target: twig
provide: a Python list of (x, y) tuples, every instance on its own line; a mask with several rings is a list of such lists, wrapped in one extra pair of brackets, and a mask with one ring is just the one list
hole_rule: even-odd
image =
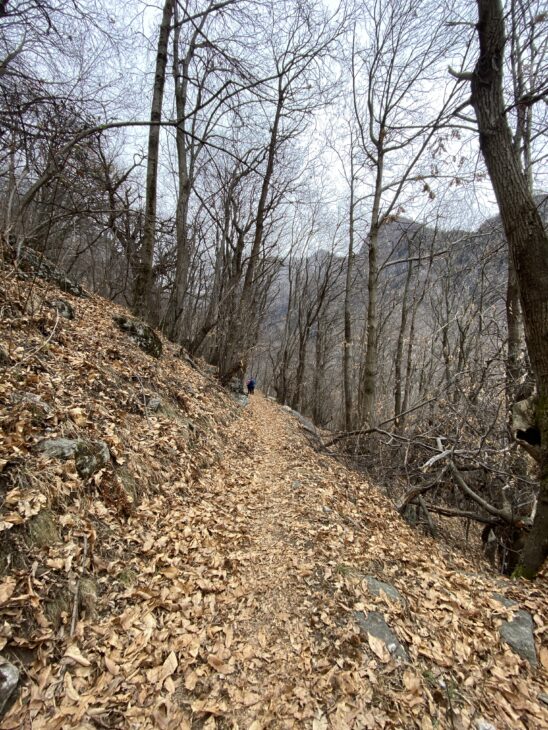
[(74, 601), (70, 631), (70, 637), (73, 637), (75, 633), (79, 610), (79, 589), (80, 581), (78, 578), (76, 585), (74, 595)]

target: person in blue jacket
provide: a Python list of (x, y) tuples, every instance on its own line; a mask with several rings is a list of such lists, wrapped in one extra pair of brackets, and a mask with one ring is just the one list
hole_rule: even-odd
[(253, 395), (255, 388), (256, 383), (255, 379), (252, 377), (246, 382), (248, 395)]

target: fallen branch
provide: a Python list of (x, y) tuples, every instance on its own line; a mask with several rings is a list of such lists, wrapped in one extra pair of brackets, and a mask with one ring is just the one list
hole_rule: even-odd
[(480, 523), (494, 526), (502, 524), (501, 523), (500, 519), (483, 515), (470, 511), (447, 508), (427, 503), (426, 505), (429, 511), (443, 516), (452, 517), (457, 517), (470, 519)]
[(511, 512), (505, 509), (498, 509), (487, 502), (470, 488), (463, 478), (453, 461), (449, 461), (449, 467), (456, 482), (460, 489), (471, 499), (481, 506), (486, 511), (490, 514), (503, 520), (503, 521), (511, 524), (513, 521)]
[(402, 513), (407, 505), (414, 501), (414, 499), (434, 488), (439, 485), (441, 479), (448, 467), (446, 466), (436, 478), (436, 479), (425, 484), (420, 485), (409, 490), (397, 506), (398, 512)]

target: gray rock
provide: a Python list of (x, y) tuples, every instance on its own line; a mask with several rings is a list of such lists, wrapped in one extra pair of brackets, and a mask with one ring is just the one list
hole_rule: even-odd
[(45, 439), (36, 444), (35, 449), (40, 452), (51, 458), (58, 458), (64, 460), (74, 457), (77, 472), (83, 479), (87, 479), (110, 463), (110, 453), (107, 444), (103, 441), (91, 441), (80, 439), (74, 439), (58, 438), (56, 439)]
[(247, 395), (240, 393), (233, 392), (229, 391), (231, 396), (236, 403), (237, 403), (241, 406), (244, 407), (248, 405), (249, 399)]
[(548, 693), (541, 693), (538, 695), (538, 699), (543, 703), (546, 705), (548, 705)]
[(374, 611), (368, 612), (367, 615), (359, 611), (355, 611), (354, 615), (361, 631), (367, 634), (370, 634), (384, 642), (390, 654), (399, 658), (405, 661), (410, 661), (407, 652), (390, 628), (384, 619), (381, 613)]
[[(522, 658), (528, 661), (535, 669), (538, 665), (533, 629), (534, 625), (531, 615), (523, 609), (519, 609), (512, 620), (503, 622), (500, 628), (500, 633), (501, 637), (511, 648), (516, 653)], [(508, 599), (497, 593), (493, 593), (493, 597), (507, 608), (518, 605), (515, 601)]]
[(69, 320), (73, 320), (75, 316), (75, 311), (70, 303), (63, 299), (54, 299), (47, 303), (51, 308), (56, 309), (60, 316), (64, 318)]
[(146, 396), (145, 399), (146, 408), (151, 412), (157, 412), (161, 408), (162, 404), (161, 398), (154, 396)]
[(107, 444), (103, 441), (82, 441), (76, 442), (78, 443), (75, 454), (75, 463), (77, 471), (81, 478), (87, 479), (110, 463), (110, 452)]
[(19, 671), (15, 666), (0, 657), (0, 719), (4, 716), (17, 698), (19, 681), (20, 676)]
[(367, 583), (368, 589), (374, 596), (380, 596), (382, 591), (393, 601), (397, 602), (404, 606), (405, 604), (405, 599), (395, 587), (382, 581), (377, 580), (374, 576), (367, 575), (363, 577)]
[(74, 439), (57, 438), (55, 439), (43, 439), (35, 445), (35, 449), (40, 452), (51, 458), (60, 458), (58, 459), (66, 460), (74, 456), (77, 448), (78, 440)]
[(115, 316), (113, 319), (121, 330), (129, 335), (129, 336), (142, 350), (153, 357), (158, 358), (162, 355), (163, 348), (161, 340), (151, 327), (140, 321), (126, 316)]

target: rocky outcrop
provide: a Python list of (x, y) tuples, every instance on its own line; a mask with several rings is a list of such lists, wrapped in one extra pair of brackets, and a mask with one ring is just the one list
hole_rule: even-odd
[(64, 460), (74, 458), (76, 469), (81, 478), (87, 479), (110, 463), (110, 451), (105, 441), (92, 441), (80, 439), (55, 438), (57, 439), (44, 439), (36, 444), (35, 449), (49, 457)]
[(115, 322), (122, 331), (128, 334), (131, 339), (145, 352), (153, 357), (157, 358), (161, 357), (163, 349), (161, 340), (151, 327), (140, 321), (123, 315), (118, 315), (113, 318)]
[(12, 255), (18, 269), (19, 276), (23, 278), (28, 278), (37, 277), (56, 284), (63, 291), (78, 297), (87, 297), (88, 295), (82, 287), (67, 277), (66, 274), (59, 269), (42, 254), (27, 247), (23, 247), (17, 253), (15, 249), (12, 249)]

